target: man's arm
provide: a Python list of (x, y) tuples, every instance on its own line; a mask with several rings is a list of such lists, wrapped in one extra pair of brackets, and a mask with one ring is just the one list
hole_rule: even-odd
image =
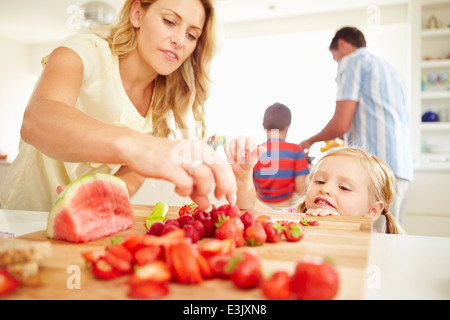
[(314, 143), (322, 141), (326, 141), (334, 139), (338, 137), (341, 138), (350, 128), (352, 124), (354, 115), (357, 107), (358, 103), (357, 101), (349, 100), (343, 100), (341, 101), (337, 101), (336, 104), (335, 112), (332, 118), (324, 128), (320, 132), (306, 140), (300, 143), (300, 146), (305, 149), (309, 149)]

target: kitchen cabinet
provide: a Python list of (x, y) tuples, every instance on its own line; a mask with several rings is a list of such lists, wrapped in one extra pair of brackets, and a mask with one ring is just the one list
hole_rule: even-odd
[(450, 170), (450, 32), (450, 0), (417, 0), (412, 2), (411, 32), (412, 54), (412, 73), (411, 96), (413, 124), (413, 136), (416, 168), (434, 170)]

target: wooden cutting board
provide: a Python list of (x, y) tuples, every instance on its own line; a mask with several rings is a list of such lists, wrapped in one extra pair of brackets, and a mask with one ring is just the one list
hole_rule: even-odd
[[(274, 271), (283, 269), (292, 272), (297, 262), (304, 256), (311, 256), (328, 257), (334, 260), (341, 282), (337, 299), (362, 299), (366, 280), (366, 273), (371, 235), (371, 222), (370, 218), (348, 217), (318, 217), (321, 226), (311, 227), (305, 227), (305, 236), (300, 242), (290, 243), (284, 240), (275, 244), (267, 243), (262, 246), (256, 247), (262, 257), (263, 273), (268, 274)], [(29, 286), (23, 286), (5, 298), (16, 299), (127, 299), (128, 288), (127, 281), (127, 276), (112, 280), (104, 281), (96, 279), (86, 265), (81, 253), (92, 249), (103, 250), (115, 236), (125, 237), (129, 234), (136, 233), (144, 234), (146, 230), (144, 223), (147, 216), (151, 215), (153, 206), (133, 205), (136, 223), (132, 228), (114, 235), (83, 244), (75, 244), (67, 242), (50, 240), (46, 238), (45, 230), (26, 235), (19, 238), (40, 241), (48, 241), (52, 243), (53, 257), (40, 263), (40, 276), (43, 284), (35, 287)], [(259, 289), (245, 290), (236, 289), (231, 281), (215, 279), (205, 281), (199, 285), (184, 285), (173, 283), (169, 284), (170, 294), (164, 299), (177, 300), (249, 300), (265, 299)], [(298, 221), (301, 215), (292, 213), (271, 213), (272, 220), (289, 220)], [(171, 207), (166, 218), (178, 218), (178, 207)], [(80, 288), (76, 288), (74, 278), (79, 270)]]

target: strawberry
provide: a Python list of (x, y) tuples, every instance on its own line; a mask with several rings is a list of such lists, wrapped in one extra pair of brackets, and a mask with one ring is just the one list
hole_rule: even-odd
[(264, 280), (261, 286), (262, 292), (264, 296), (268, 299), (273, 300), (286, 300), (290, 298), (291, 294), (290, 285), (291, 281), (291, 277), (289, 275), (286, 271), (278, 271), (273, 274), (266, 280)]
[(219, 225), (215, 231), (215, 237), (220, 240), (229, 238), (233, 239), (236, 247), (243, 246), (245, 242), (244, 235), (244, 226), (240, 218), (224, 218), (224, 221), (220, 216), (217, 224)]
[(161, 246), (155, 245), (150, 245), (142, 248), (141, 248), (134, 253), (134, 261), (136, 265), (141, 266), (145, 265), (151, 262), (161, 259), (163, 255), (163, 251)]
[(268, 221), (272, 219), (271, 218), (269, 215), (264, 214), (260, 215), (256, 216), (256, 217), (255, 221), (260, 223), (263, 224)]
[(194, 212), (194, 210), (197, 206), (193, 203), (191, 204), (185, 205), (180, 208), (178, 214), (179, 212), (179, 216), (180, 216), (187, 214), (191, 214), (191, 216)]
[(316, 261), (306, 259), (297, 263), (292, 280), (292, 289), (297, 299), (302, 300), (332, 300), (336, 295), (339, 288), (339, 277), (337, 272), (332, 265), (322, 260)]
[(265, 232), (264, 228), (261, 223), (255, 223), (255, 224), (245, 229), (244, 236), (247, 243), (251, 246), (257, 246), (262, 245), (266, 242), (267, 238), (266, 232)]
[(285, 229), (280, 222), (268, 221), (266, 222), (265, 222), (263, 226), (266, 234), (267, 236), (267, 242), (274, 243), (281, 241), (284, 229)]
[(175, 243), (167, 247), (166, 260), (171, 271), (175, 278), (178, 283), (190, 284), (194, 284), (201, 283), (203, 280), (199, 266), (196, 257), (198, 253), (193, 250), (195, 250), (193, 246), (186, 242), (182, 242), (178, 243)]
[(89, 250), (91, 251), (82, 252), (81, 254), (84, 259), (88, 262), (91, 263), (96, 262), (99, 258), (104, 256), (105, 254), (104, 250)]
[(98, 260), (91, 263), (92, 267), (92, 272), (96, 278), (103, 280), (108, 280), (116, 278), (122, 275), (123, 274), (116, 269), (107, 261), (106, 261), (105, 257), (100, 257)]
[(168, 294), (169, 290), (165, 283), (147, 282), (139, 284), (135, 285), (131, 285), (129, 290), (128, 297), (135, 299), (157, 299), (162, 297)]
[(238, 206), (237, 205), (223, 204), (225, 205), (221, 205), (217, 210), (222, 217), (239, 218), (240, 216), (240, 210)]
[(112, 267), (122, 274), (127, 274), (132, 272), (133, 266), (133, 255), (128, 251), (126, 247), (121, 244), (116, 243), (111, 246), (107, 248), (104, 258)]
[(142, 244), (144, 237), (142, 234), (129, 234), (125, 239), (122, 244), (129, 252), (133, 254), (134, 253), (140, 248), (143, 246)]
[(255, 224), (256, 219), (256, 215), (252, 212), (251, 211), (247, 211), (242, 215), (240, 216), (240, 220), (241, 219), (243, 223), (245, 228), (247, 228)]
[(248, 289), (257, 287), (260, 283), (262, 277), (261, 268), (261, 264), (259, 256), (257, 252), (252, 250), (247, 250), (237, 254), (232, 258), (230, 262), (226, 268), (230, 275), (231, 280), (238, 288), (243, 289)]
[(160, 221), (156, 221), (158, 222), (154, 222), (147, 233), (149, 235), (153, 235), (160, 236), (165, 226), (165, 223)]
[(285, 226), (284, 234), (288, 242), (297, 242), (301, 240), (304, 236), (303, 230), (300, 224), (295, 222), (288, 222)]
[(2, 270), (0, 270), (0, 296), (5, 295), (12, 292), (16, 289), (19, 284), (19, 282), (14, 278), (10, 275), (6, 269)]
[(180, 226), (181, 227), (182, 227), (187, 223), (193, 221), (194, 219), (193, 215), (189, 214), (185, 214), (181, 216), (177, 219), (177, 220)]
[(304, 226), (318, 226), (319, 224), (319, 222), (314, 220), (314, 222), (312, 219), (308, 220), (304, 217), (300, 220), (300, 223)]
[(228, 255), (233, 253), (234, 249), (234, 243), (232, 239), (230, 238), (226, 238), (228, 239), (220, 240), (216, 239), (212, 239), (209, 241), (201, 243), (198, 247), (199, 252), (206, 258), (208, 259), (215, 255)]
[(201, 275), (205, 279), (210, 279), (214, 277), (215, 275), (215, 273), (204, 256), (200, 254), (197, 254), (196, 258), (198, 266), (199, 266)]
[(233, 256), (230, 254), (216, 254), (207, 259), (207, 261), (213, 273), (217, 276), (221, 278), (226, 279), (230, 276), (229, 272), (227, 268)]
[(140, 284), (146, 282), (152, 282), (163, 283), (168, 282), (172, 279), (172, 275), (165, 262), (160, 260), (154, 261), (145, 265), (136, 267), (133, 273), (130, 277), (128, 281), (129, 285), (135, 285)]

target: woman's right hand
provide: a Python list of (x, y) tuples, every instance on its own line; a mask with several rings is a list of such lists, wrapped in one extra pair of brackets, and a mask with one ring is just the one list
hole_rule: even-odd
[(215, 198), (220, 199), (225, 196), (230, 204), (236, 204), (236, 193), (237, 189), (235, 177), (230, 166), (222, 159), (205, 143), (201, 141), (183, 140), (174, 141), (163, 138), (158, 138), (147, 135), (138, 139), (130, 139), (129, 144), (127, 147), (128, 151), (125, 162), (130, 168), (141, 175), (148, 177), (166, 180), (175, 184), (175, 192), (181, 196), (188, 196), (201, 208), (207, 209), (210, 205), (208, 195), (211, 191), (213, 178), (215, 182)]

